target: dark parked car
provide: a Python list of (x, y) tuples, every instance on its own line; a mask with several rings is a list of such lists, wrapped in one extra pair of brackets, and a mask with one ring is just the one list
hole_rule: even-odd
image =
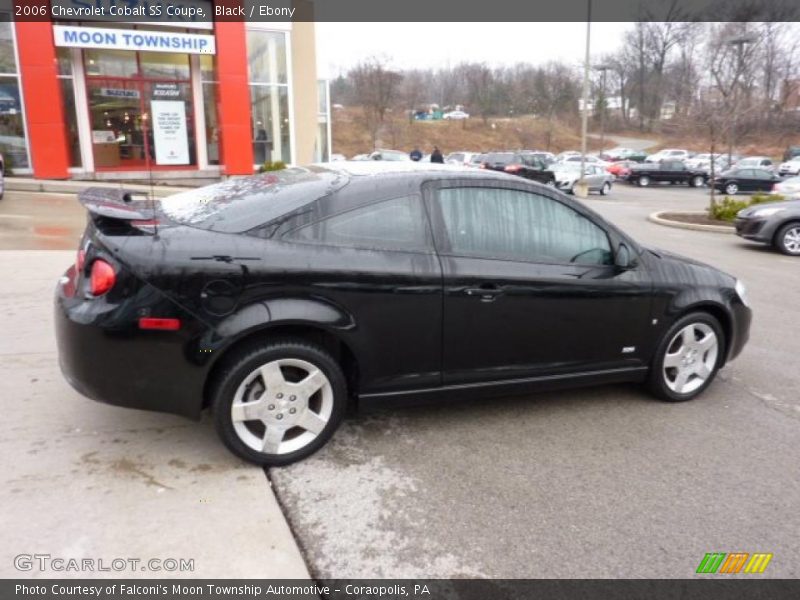
[(782, 180), (780, 177), (772, 172), (761, 169), (747, 168), (742, 169), (736, 168), (722, 173), (711, 181), (711, 185), (716, 189), (729, 195), (734, 195), (740, 192), (767, 192), (771, 191), (774, 185)]
[(736, 234), (746, 239), (771, 245), (785, 254), (793, 256), (800, 256), (800, 200), (760, 204), (746, 208), (739, 212), (735, 220)]
[(508, 394), (612, 382), (646, 382), (655, 395), (669, 401), (690, 400), (705, 390), (725, 363), (738, 355), (747, 341), (751, 316), (742, 283), (710, 266), (642, 246), (582, 204), (552, 188), (492, 171), (416, 163), (338, 162), (325, 167), (294, 168), (221, 183), (165, 198), (158, 209), (118, 189), (92, 189), (79, 196), (90, 215), (76, 260), (57, 284), (55, 322), (61, 369), (70, 383), (85, 396), (116, 405), (197, 417), (210, 406), (219, 436), (235, 454), (256, 464), (285, 465), (313, 453), (331, 437), (351, 400), (361, 406)]
[(654, 182), (684, 183), (694, 187), (702, 187), (707, 181), (707, 173), (701, 169), (693, 169), (685, 165), (683, 161), (671, 160), (663, 160), (657, 163), (646, 163), (631, 166), (626, 178), (630, 182), (635, 183), (643, 187), (647, 186)]
[(554, 173), (543, 160), (531, 153), (519, 152), (493, 152), (487, 154), (482, 164), (485, 169), (501, 171), (538, 182), (552, 185), (555, 180)]

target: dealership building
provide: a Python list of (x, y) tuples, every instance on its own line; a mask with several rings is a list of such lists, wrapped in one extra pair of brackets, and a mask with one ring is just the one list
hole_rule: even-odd
[[(327, 83), (317, 79), (314, 22), (248, 22), (177, 19), (155, 23), (62, 20), (22, 21), (0, 12), (0, 150), (16, 173), (44, 179), (189, 179), (248, 174), (265, 162), (304, 164), (328, 159), (330, 144), (330, 113)], [(186, 4), (205, 7), (213, 15), (210, 0), (188, 0)], [(86, 6), (86, 0), (60, 0), (61, 6)], [(117, 0), (92, 0), (92, 5), (115, 5)]]

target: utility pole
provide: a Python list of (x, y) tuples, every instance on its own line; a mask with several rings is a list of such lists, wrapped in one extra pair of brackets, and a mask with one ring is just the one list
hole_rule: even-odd
[(588, 110), (589, 83), (590, 61), (591, 18), (592, 14), (592, 0), (587, 0), (587, 22), (584, 73), (583, 88), (582, 136), (581, 143), (581, 175), (576, 186), (576, 191), (580, 197), (584, 198), (588, 196), (588, 185), (585, 178), (585, 162), (587, 150)]

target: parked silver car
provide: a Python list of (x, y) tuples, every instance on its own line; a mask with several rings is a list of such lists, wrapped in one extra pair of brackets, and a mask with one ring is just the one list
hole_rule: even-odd
[[(574, 193), (574, 188), (581, 176), (580, 166), (580, 162), (564, 162), (551, 165), (550, 169), (554, 172), (555, 186), (563, 191), (570, 193)], [(590, 192), (598, 192), (602, 195), (606, 195), (611, 192), (614, 176), (608, 172), (604, 167), (592, 165), (586, 165), (584, 170), (585, 178), (588, 184)]]
[(742, 210), (738, 213), (734, 223), (737, 235), (745, 239), (771, 245), (781, 252), (791, 256), (800, 256), (800, 200), (791, 200), (784, 202), (768, 203), (755, 205)]

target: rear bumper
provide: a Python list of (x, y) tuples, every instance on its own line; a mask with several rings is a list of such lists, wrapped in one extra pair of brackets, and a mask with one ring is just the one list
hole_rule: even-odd
[[(199, 418), (203, 403), (203, 388), (207, 373), (206, 365), (192, 363), (194, 340), (199, 338), (196, 324), (173, 303), (146, 283), (129, 299), (115, 304), (102, 298), (88, 300), (74, 294), (74, 267), (71, 267), (55, 287), (55, 328), (60, 368), (65, 378), (79, 393), (93, 400), (117, 406), (177, 414), (191, 418)], [(144, 310), (154, 314), (179, 317), (186, 326), (178, 331), (143, 331), (138, 329), (138, 318)]]

